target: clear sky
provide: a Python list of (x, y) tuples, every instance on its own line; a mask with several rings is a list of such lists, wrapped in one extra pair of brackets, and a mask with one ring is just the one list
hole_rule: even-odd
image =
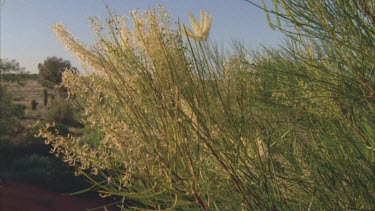
[(242, 0), (122, 0), (6, 0), (1, 9), (1, 58), (15, 59), (19, 62), (21, 66), (32, 73), (38, 73), (37, 65), (45, 60), (48, 56), (57, 56), (71, 61), (73, 66), (80, 68), (80, 65), (69, 52), (67, 52), (51, 30), (51, 26), (58, 22), (62, 22), (70, 31), (84, 43), (92, 43), (95, 36), (90, 32), (88, 17), (108, 17), (105, 5), (106, 4), (120, 15), (128, 15), (130, 10), (137, 9), (148, 9), (160, 4), (176, 18), (179, 17), (181, 21), (188, 24), (187, 13), (192, 12), (198, 19), (200, 9), (207, 11), (212, 15), (213, 19), (210, 35), (210, 40), (228, 46), (234, 40), (239, 41), (243, 41), (248, 48), (255, 49), (259, 48), (259, 43), (269, 46), (275, 46), (281, 43), (282, 37), (279, 33), (271, 30), (267, 24), (264, 13), (259, 9)]

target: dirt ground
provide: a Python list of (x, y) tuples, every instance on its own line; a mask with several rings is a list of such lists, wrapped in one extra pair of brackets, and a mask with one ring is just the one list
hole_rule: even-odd
[[(16, 183), (12, 182), (8, 182), (4, 184), (0, 184), (0, 211), (81, 211), (88, 210), (99, 207), (105, 205), (96, 201), (76, 196), (66, 196), (59, 193), (50, 192), (40, 188), (29, 185)], [(106, 209), (111, 211), (120, 210), (115, 207), (111, 207)], [(105, 210), (103, 207), (99, 209), (93, 209), (100, 211)]]

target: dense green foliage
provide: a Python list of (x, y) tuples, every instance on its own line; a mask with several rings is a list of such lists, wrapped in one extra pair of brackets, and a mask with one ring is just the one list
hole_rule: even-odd
[(1, 86), (0, 87), (0, 139), (3, 134), (4, 134), (8, 132), (13, 129), (16, 123), (17, 119), (21, 118), (24, 116), (25, 106), (16, 104), (15, 105), (12, 101), (12, 97), (5, 87)]
[(276, 21), (274, 27), (282, 31), (290, 38), (283, 50), (268, 52), (268, 58), (257, 61), (255, 65), (259, 72), (263, 72), (262, 77), (268, 84), (265, 91), (272, 91), (277, 97), (266, 101), (264, 105), (270, 107), (274, 116), (283, 122), (273, 124), (276, 130), (286, 131), (284, 144), (293, 143), (291, 154), (283, 152), (285, 159), (288, 159), (296, 174), (285, 178), (296, 180), (300, 189), (297, 204), (317, 208), (334, 209), (339, 207), (343, 209), (375, 208), (374, 196), (375, 192), (374, 150), (375, 142), (375, 114), (374, 110), (375, 96), (375, 78), (373, 74), (374, 65), (375, 33), (375, 2), (367, 1), (288, 1), (274, 1), (273, 13)]
[(77, 114), (78, 116), (78, 112), (77, 110), (72, 103), (59, 96), (51, 100), (51, 104), (46, 114), (46, 120), (50, 122), (54, 122), (60, 124), (64, 124), (70, 126), (81, 126), (81, 125), (76, 119)]
[(73, 68), (72, 67), (70, 61), (66, 60), (61, 59), (63, 58), (53, 57), (48, 57), (43, 63), (39, 63), (38, 65), (39, 73), (40, 80), (42, 84), (43, 85), (50, 88), (54, 88), (54, 86), (59, 85), (61, 84), (62, 80), (62, 75), (65, 70)]
[[(33, 127), (28, 128), (26, 133), (22, 134), (21, 141), (7, 140), (0, 140), (0, 176), (2, 180), (8, 181), (8, 180), (35, 185), (56, 192), (72, 193), (87, 187), (86, 183), (80, 178), (74, 177), (74, 169), (70, 167), (54, 156), (49, 153), (50, 147), (44, 144), (44, 140), (35, 136), (39, 129), (38, 125)], [(51, 130), (58, 129), (63, 136), (69, 133), (68, 129), (61, 125), (60, 125), (55, 128), (51, 128)]]
[(82, 139), (70, 136), (59, 136), (48, 130), (49, 124), (41, 132), (57, 153), (84, 175), (104, 194), (123, 198), (119, 205), (125, 209), (193, 209), (214, 210), (262, 209), (269, 210), (320, 209), (365, 209), (370, 210), (375, 208), (375, 88), (374, 66), (375, 52), (375, 4), (371, 1), (312, 0), (308, 1), (286, 0), (274, 0), (272, 7), (265, 8), (272, 27), (285, 33), (289, 39), (281, 49), (266, 49), (261, 53), (249, 53), (242, 45), (237, 45), (233, 54), (229, 55), (221, 53), (203, 39), (195, 41), (182, 37), (187, 33), (184, 25), (174, 30), (169, 16), (161, 10), (132, 13), (133, 28), (128, 27), (123, 18), (115, 16), (107, 21), (107, 32), (94, 18), (93, 23), (99, 38), (97, 48), (89, 51), (73, 38), (59, 25), (55, 26), (55, 30), (60, 38), (74, 54), (96, 72), (88, 76), (66, 73), (63, 83), (70, 93), (86, 109), (82, 118), (88, 132)]

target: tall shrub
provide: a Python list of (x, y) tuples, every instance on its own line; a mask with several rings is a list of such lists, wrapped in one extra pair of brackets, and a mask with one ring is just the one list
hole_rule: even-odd
[[(65, 161), (77, 166), (77, 172), (89, 178), (104, 196), (110, 195), (121, 198), (120, 204), (123, 208), (140, 209), (186, 209), (221, 210), (250, 209), (367, 208), (374, 207), (374, 120), (373, 77), (364, 70), (371, 68), (372, 41), (352, 52), (344, 45), (335, 44), (329, 36), (328, 29), (318, 25), (308, 28), (304, 18), (311, 16), (317, 22), (322, 24), (328, 21), (327, 28), (342, 18), (329, 13), (339, 11), (347, 15), (355, 11), (359, 14), (363, 11), (354, 3), (342, 4), (338, 1), (275, 1), (273, 12), (281, 18), (296, 24), (296, 29), (289, 30), (290, 42), (282, 50), (267, 49), (266, 53), (250, 55), (239, 45), (234, 55), (224, 55), (205, 41), (211, 18), (203, 12), (200, 25), (192, 18), (193, 31), (176, 24), (162, 9), (132, 13), (130, 22), (123, 17), (113, 16), (106, 21), (106, 27), (95, 19), (91, 19), (99, 39), (95, 48), (89, 49), (75, 39), (59, 24), (53, 28), (60, 39), (93, 73), (88, 75), (64, 74), (63, 84), (85, 110), (83, 121), (90, 132), (98, 134), (92, 144), (87, 137), (82, 140), (78, 137), (56, 135), (48, 131), (48, 124), (41, 133), (54, 148), (56, 153), (64, 156)], [(369, 26), (371, 18), (357, 14), (358, 26)], [(355, 32), (373, 36), (373, 28), (367, 27)], [(323, 35), (309, 39), (306, 35), (319, 29)], [(349, 31), (351, 23), (340, 22), (340, 29)], [(354, 56), (341, 58), (347, 51)], [(327, 7), (318, 6), (319, 2), (327, 3)]]
[(375, 26), (375, 4), (371, 1), (359, 1), (321, 0), (312, 1), (274, 0), (268, 9), (264, 3), (271, 27), (284, 33), (289, 39), (281, 50), (269, 50), (267, 57), (259, 57), (253, 66), (268, 86), (262, 92), (272, 96), (262, 101), (262, 107), (269, 107), (273, 114), (274, 121), (280, 121), (274, 125), (275, 130), (286, 131), (279, 141), (271, 142), (275, 152), (278, 144), (291, 144), (292, 153), (283, 153), (278, 160), (289, 161), (295, 175), (289, 173), (282, 176), (296, 184), (295, 189), (300, 196), (293, 196), (298, 202), (299, 206), (320, 209), (373, 209), (375, 205), (375, 173), (374, 169), (375, 123), (374, 102), (375, 78), (373, 74), (373, 66), (375, 44), (374, 40)]

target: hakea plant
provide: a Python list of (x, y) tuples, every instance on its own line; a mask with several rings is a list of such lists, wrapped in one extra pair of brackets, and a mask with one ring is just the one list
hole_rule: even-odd
[[(255, 206), (255, 202), (248, 195), (239, 178), (241, 174), (233, 165), (236, 160), (250, 168), (254, 168), (246, 160), (259, 156), (257, 145), (260, 141), (248, 142), (248, 140), (257, 140), (256, 133), (245, 133), (241, 136), (233, 127), (231, 114), (241, 116), (239, 107), (230, 108), (229, 102), (237, 96), (224, 96), (233, 88), (229, 86), (222, 88), (213, 79), (221, 76), (216, 70), (220, 62), (217, 58), (208, 58), (201, 44), (192, 42), (189, 38), (194, 38), (199, 42), (206, 40), (212, 19), (205, 14), (199, 28), (193, 20), (194, 34), (174, 22), (162, 8), (141, 12), (131, 12), (131, 22), (123, 17), (112, 15), (106, 22), (106, 30), (96, 19), (92, 19), (93, 27), (99, 38), (97, 44), (89, 49), (76, 39), (59, 23), (52, 27), (60, 41), (92, 72), (84, 74), (79, 74), (67, 71), (63, 77), (63, 84), (68, 90), (69, 98), (73, 98), (84, 108), (82, 121), (87, 129), (97, 135), (91, 139), (83, 137), (61, 136), (48, 129), (54, 125), (47, 125), (40, 133), (53, 147), (52, 151), (62, 156), (65, 161), (77, 167), (77, 173), (86, 175), (102, 195), (120, 197), (122, 206), (133, 209), (200, 208), (206, 210), (223, 208), (230, 209)], [(244, 82), (243, 86), (250, 85)]]
[(81, 74), (65, 71), (62, 84), (68, 89), (69, 98), (74, 99), (83, 109), (82, 121), (85, 125), (85, 130), (94, 136), (87, 137), (62, 136), (52, 130), (54, 124), (48, 124), (38, 134), (46, 139), (46, 143), (52, 145), (52, 151), (77, 168), (77, 173), (85, 176), (94, 184), (93, 188), (103, 196), (111, 196), (119, 199), (120, 206), (125, 209), (192, 209), (215, 210), (255, 209), (260, 208), (269, 209), (286, 200), (284, 196), (296, 190), (292, 188), (283, 188), (289, 183), (267, 173), (274, 170), (270, 162), (280, 165), (285, 159), (270, 156), (269, 145), (270, 138), (286, 131), (267, 131), (269, 119), (262, 120), (258, 115), (273, 116), (270, 112), (259, 110), (254, 102), (257, 87), (263, 86), (263, 81), (253, 77), (255, 71), (248, 65), (244, 65), (247, 59), (243, 51), (229, 57), (224, 56), (206, 42), (211, 19), (207, 14), (203, 13), (200, 26), (193, 20), (194, 36), (186, 27), (174, 22), (163, 8), (141, 12), (131, 12), (131, 22), (125, 18), (113, 15), (106, 22), (106, 28), (96, 19), (92, 19), (93, 28), (99, 38), (96, 44), (90, 48), (85, 46), (76, 39), (60, 24), (56, 24), (53, 28), (60, 40), (91, 72)]
[(188, 37), (197, 41), (206, 40), (208, 36), (211, 27), (212, 21), (212, 17), (208, 15), (208, 13), (202, 10), (200, 12), (200, 20), (199, 24), (191, 12), (189, 15), (189, 19), (193, 30), (188, 29), (190, 28), (185, 27), (186, 29), (186, 33)]
[(176, 210), (233, 210), (348, 209), (370, 209), (375, 206), (374, 159), (375, 134), (373, 61), (374, 57), (374, 4), (369, 1), (314, 0), (308, 1), (274, 0), (272, 10), (263, 5), (269, 15), (275, 16), (270, 25), (286, 34), (290, 38), (282, 50), (267, 49), (266, 53), (250, 53), (240, 45), (236, 45), (234, 54), (229, 56), (221, 53), (206, 41), (211, 24), (211, 17), (201, 11), (200, 24), (191, 16), (192, 30), (175, 21), (161, 8), (140, 12), (132, 12), (130, 19), (113, 15), (103, 25), (96, 19), (91, 19), (99, 40), (93, 47), (87, 47), (74, 38), (60, 23), (52, 27), (62, 43), (90, 70), (85, 75), (67, 71), (63, 75), (63, 83), (72, 99), (83, 108), (82, 120), (85, 132), (82, 137), (63, 136), (52, 130), (53, 124), (46, 125), (40, 132), (54, 152), (76, 168), (78, 173), (87, 177), (101, 195), (115, 197), (122, 209), (149, 210), (165, 209)]

